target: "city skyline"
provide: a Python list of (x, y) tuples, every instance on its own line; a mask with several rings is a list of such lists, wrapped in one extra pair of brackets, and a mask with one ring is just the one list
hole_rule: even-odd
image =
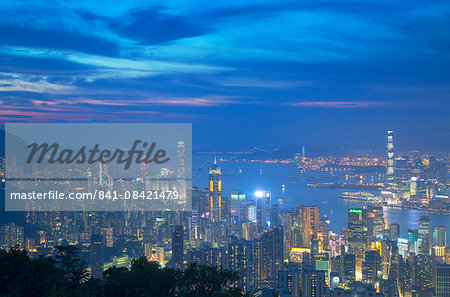
[[(0, 262), (16, 253), (19, 247), (34, 264), (42, 254), (55, 260), (55, 269), (67, 250), (81, 261), (83, 276), (108, 290), (112, 273), (116, 275), (132, 273), (140, 265), (152, 265), (165, 272), (184, 273), (193, 276), (192, 268), (235, 272), (239, 278), (222, 285), (224, 291), (234, 287), (250, 294), (286, 297), (377, 296), (382, 297), (446, 297), (449, 288), (450, 252), (447, 235), (450, 206), (448, 191), (448, 158), (441, 159), (426, 155), (400, 155), (396, 153), (395, 131), (386, 131), (384, 158), (307, 158), (304, 146), (288, 160), (269, 161), (237, 159), (206, 161), (207, 169), (196, 169), (199, 176), (191, 188), (182, 182), (187, 172), (185, 142), (176, 141), (176, 170), (150, 171), (145, 159), (135, 178), (123, 180), (115, 178), (115, 173), (98, 164), (98, 174), (88, 174), (88, 187), (92, 193), (124, 192), (137, 198), (144, 191), (187, 191), (192, 194), (192, 211), (133, 211), (132, 204), (123, 201), (123, 211), (98, 211), (91, 209), (62, 211), (43, 208), (40, 200), (25, 202), (26, 209), (16, 219), (0, 225)], [(19, 165), (9, 164), (8, 158), (0, 160), (0, 175), (6, 178), (1, 183), (23, 191), (30, 187), (37, 192), (55, 188), (72, 191), (70, 178), (48, 179), (41, 188), (35, 179), (9, 180), (12, 174), (24, 171)], [(128, 281), (120, 285), (145, 291), (145, 286)], [(84, 280), (72, 285), (79, 290), (85, 289)], [(291, 196), (301, 190), (301, 197)], [(169, 288), (164, 286), (158, 293)]]
[(358, 0), (277, 1), (249, 0), (213, 2), (204, 0), (125, 1), (0, 0), (0, 296), (126, 297), (450, 297), (450, 18), (449, 0), (416, 1)]

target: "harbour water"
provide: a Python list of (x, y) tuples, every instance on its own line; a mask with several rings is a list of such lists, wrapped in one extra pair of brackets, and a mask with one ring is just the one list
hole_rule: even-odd
[[(231, 190), (239, 190), (251, 197), (257, 189), (269, 191), (272, 193), (272, 202), (280, 204), (280, 210), (294, 209), (298, 206), (303, 205), (312, 206), (310, 205), (320, 206), (321, 216), (326, 214), (330, 221), (330, 226), (333, 231), (340, 234), (343, 227), (347, 227), (347, 209), (353, 207), (361, 207), (363, 203), (356, 201), (339, 200), (338, 195), (344, 192), (356, 192), (361, 190), (353, 190), (307, 187), (307, 183), (318, 182), (342, 182), (345, 178), (345, 173), (339, 172), (334, 173), (326, 172), (306, 172), (302, 173), (291, 164), (270, 164), (255, 162), (231, 161), (217, 162), (222, 171), (223, 195), (229, 197)], [(400, 224), (401, 237), (406, 237), (407, 229), (417, 229), (420, 215), (430, 215), (432, 226), (443, 225), (450, 231), (450, 216), (425, 212), (418, 210), (398, 209), (385, 207), (384, 212), (386, 219), (389, 224), (396, 222)], [(208, 170), (214, 160), (210, 157), (198, 157), (193, 158), (193, 185), (203, 189), (207, 186), (208, 178)], [(366, 191), (379, 196), (381, 191)], [(447, 242), (450, 243), (450, 236), (447, 236)]]

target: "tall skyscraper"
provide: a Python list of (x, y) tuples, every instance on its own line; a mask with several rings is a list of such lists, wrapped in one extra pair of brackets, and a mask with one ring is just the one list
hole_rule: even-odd
[(432, 287), (433, 286), (432, 279), (432, 264), (431, 257), (427, 255), (423, 255), (419, 254), (413, 256), (413, 287), (420, 291), (423, 291)]
[(230, 197), (231, 195), (231, 216), (234, 221), (238, 221), (239, 222), (244, 221), (247, 219), (246, 210), (246, 198), (245, 194), (240, 191), (232, 191)]
[(172, 262), (175, 268), (178, 269), (182, 269), (184, 265), (183, 263), (184, 245), (183, 226), (179, 225), (175, 225), (173, 234), (172, 239)]
[(209, 170), (209, 185), (210, 219), (212, 222), (216, 222), (221, 221), (222, 217), (222, 178), (221, 169), (219, 168), (215, 158), (214, 164)]
[(280, 217), (279, 206), (278, 204), (273, 204), (271, 208), (271, 214), (270, 225), (273, 227), (281, 225), (281, 221)]
[(419, 249), (419, 253), (426, 255), (429, 255), (431, 250), (431, 220), (429, 216), (420, 216), (418, 224), (418, 229)]
[(375, 250), (365, 251), (365, 258), (362, 267), (362, 278), (364, 283), (374, 285), (381, 277), (382, 272), (381, 267), (381, 258), (378, 251)]
[(437, 264), (436, 267), (436, 282), (435, 286), (436, 290), (436, 297), (446, 297), (450, 296), (450, 265), (446, 264)]
[(412, 297), (412, 293), (413, 273), (412, 260), (407, 258), (406, 259), (400, 258), (399, 265), (398, 280), (399, 280), (401, 295), (407, 297)]
[(90, 260), (91, 272), (91, 276), (95, 278), (102, 278), (103, 272), (103, 240), (101, 235), (97, 234), (93, 234), (91, 237), (90, 248)]
[(447, 168), (445, 163), (437, 160), (433, 157), (431, 157), (429, 161), (429, 177), (433, 179), (436, 179), (437, 182), (443, 185), (446, 185), (447, 179)]
[(386, 176), (388, 181), (391, 182), (394, 180), (394, 132), (392, 131), (387, 131), (387, 144), (386, 148), (387, 158)]
[(445, 226), (436, 226), (434, 227), (433, 236), (433, 244), (439, 246), (446, 246), (446, 230)]
[(345, 254), (343, 258), (343, 268), (344, 280), (345, 284), (347, 287), (351, 287), (354, 285), (356, 278), (356, 270), (355, 272), (356, 266), (356, 259), (355, 255), (351, 254)]
[(400, 156), (396, 158), (394, 162), (395, 166), (394, 170), (395, 174), (395, 182), (398, 183), (409, 181), (411, 177), (411, 170), (410, 165), (408, 162), (408, 157), (406, 156)]
[(283, 262), (284, 256), (284, 244), (283, 246), (284, 239), (283, 226), (278, 226), (280, 227), (276, 227), (271, 231), (263, 233), (260, 239), (260, 256), (261, 278), (264, 280), (275, 280), (277, 277), (277, 273), (280, 268)]
[(400, 225), (397, 223), (393, 223), (389, 225), (389, 239), (396, 242), (400, 235)]
[(256, 217), (260, 232), (261, 231), (267, 229), (271, 224), (270, 219), (271, 221), (271, 192), (268, 191), (258, 190), (255, 193), (256, 212)]
[(379, 206), (372, 205), (364, 206), (363, 215), (364, 220), (367, 225), (367, 239), (370, 243), (370, 241), (377, 241), (377, 239), (381, 239), (383, 237), (384, 225), (384, 220), (383, 207)]
[(348, 210), (348, 219), (347, 240), (350, 253), (355, 255), (356, 265), (356, 275), (358, 280), (360, 279), (362, 272), (362, 263), (364, 259), (364, 253), (366, 245), (367, 237), (367, 229), (365, 220), (363, 218), (363, 210), (358, 208), (353, 208)]
[(317, 206), (301, 206), (297, 208), (297, 214), (300, 218), (302, 234), (302, 246), (309, 248), (311, 247), (311, 240), (316, 239), (320, 228), (320, 208)]
[(259, 245), (254, 241), (246, 241), (235, 237), (231, 237), (228, 246), (228, 269), (238, 272), (240, 277), (238, 281), (237, 280), (237, 285), (247, 291), (252, 291), (258, 287), (259, 273)]

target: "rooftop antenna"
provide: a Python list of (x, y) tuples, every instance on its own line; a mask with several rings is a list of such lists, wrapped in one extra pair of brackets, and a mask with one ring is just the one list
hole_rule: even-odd
[(216, 152), (214, 154), (214, 165), (217, 165)]

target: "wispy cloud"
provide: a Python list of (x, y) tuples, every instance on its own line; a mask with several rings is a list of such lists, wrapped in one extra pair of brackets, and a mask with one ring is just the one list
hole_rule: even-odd
[(33, 99), (29, 101), (34, 104), (35, 107), (47, 107), (49, 106), (54, 107), (71, 106), (80, 105), (105, 106), (128, 107), (139, 107), (160, 105), (175, 106), (209, 107), (226, 105), (237, 104), (242, 104), (242, 102), (232, 99), (235, 97), (217, 96), (207, 96), (202, 98), (196, 97), (166, 97), (168, 98), (161, 97), (138, 99), (129, 100), (121, 99), (103, 99), (81, 98), (62, 99), (42, 100), (37, 100)]
[(305, 107), (329, 108), (365, 108), (385, 106), (394, 104), (392, 102), (380, 101), (302, 101), (298, 102), (294, 102), (286, 103), (284, 104), (290, 106)]
[(14, 77), (9, 79), (0, 79), (0, 92), (27, 92), (55, 94), (67, 94), (72, 93), (77, 89), (73, 86), (60, 84), (48, 82), (46, 78), (35, 76), (14, 75)]
[(82, 74), (75, 74), (79, 79), (83, 79), (90, 82), (100, 79), (112, 79), (133, 78), (146, 77), (165, 74), (188, 73), (212, 73), (232, 70), (231, 67), (218, 66), (189, 62), (178, 62), (161, 59), (152, 59), (144, 57), (138, 59), (128, 58), (118, 58), (94, 55), (78, 52), (72, 52), (24, 47), (4, 46), (0, 48), (0, 53), (4, 53), (17, 56), (34, 57), (43, 57), (67, 61), (89, 66), (90, 68)]
[(243, 78), (236, 77), (230, 78), (219, 80), (216, 82), (220, 85), (230, 87), (246, 87), (253, 88), (251, 87), (260, 88), (271, 88), (275, 89), (282, 88), (289, 88), (306, 87), (314, 85), (314, 82), (310, 81), (301, 81), (279, 80), (265, 80), (248, 78), (242, 77)]

